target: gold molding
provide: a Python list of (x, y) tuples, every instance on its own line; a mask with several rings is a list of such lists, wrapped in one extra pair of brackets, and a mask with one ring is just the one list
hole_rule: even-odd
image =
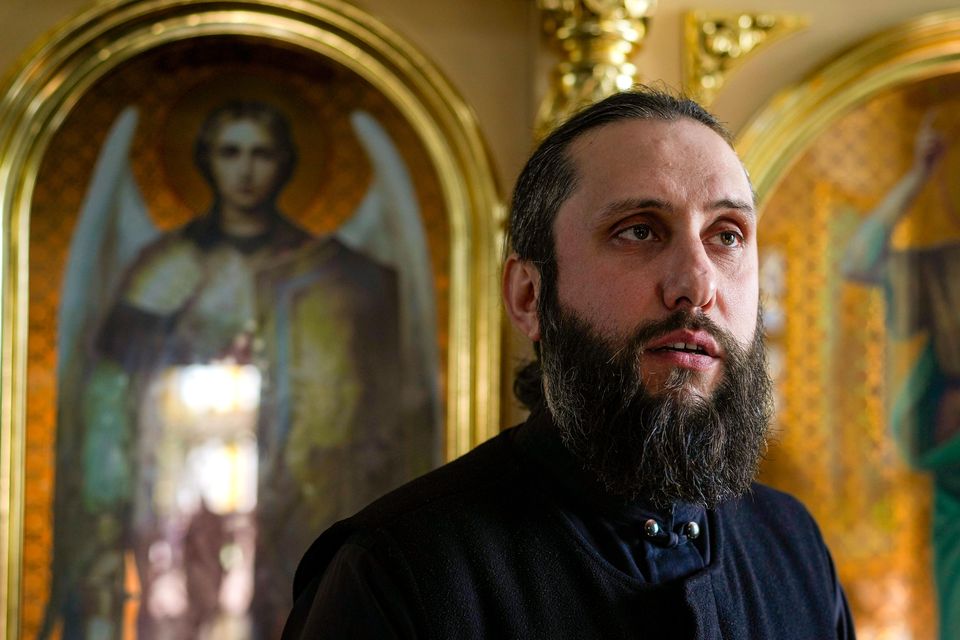
[(960, 10), (950, 10), (925, 15), (867, 39), (815, 72), (804, 81), (779, 93), (752, 117), (737, 138), (736, 147), (751, 176), (757, 193), (760, 210), (778, 182), (811, 141), (841, 115), (879, 93), (908, 83), (960, 71)]
[(638, 81), (637, 69), (630, 61), (631, 56), (638, 51), (649, 27), (649, 21), (656, 8), (657, 0), (537, 0), (541, 11), (543, 33), (561, 59), (552, 73), (547, 94), (541, 103), (535, 122), (535, 137), (540, 140), (557, 124), (579, 109), (619, 91), (627, 90)]
[(684, 13), (684, 70), (685, 86), (690, 96), (705, 105), (709, 105), (724, 84), (728, 75), (735, 71), (749, 57), (760, 49), (782, 38), (806, 27), (809, 23), (808, 19), (800, 15), (765, 13), (718, 13), (702, 11), (692, 11)]
[(2, 297), (0, 392), (0, 636), (18, 638), (23, 515), (28, 269), (30, 211), (32, 194), (41, 159), (52, 136), (76, 102), (98, 79), (132, 57), (162, 45), (190, 38), (215, 35), (243, 35), (306, 49), (351, 69), (387, 96), (419, 135), (437, 171), (449, 217), (451, 240), (449, 339), (446, 385), (446, 457), (451, 460), (499, 431), (500, 351), (499, 262), (504, 209), (488, 154), (474, 113), (427, 57), (379, 21), (341, 0), (116, 0), (96, 4), (56, 28), (27, 51), (0, 83), (0, 293)]

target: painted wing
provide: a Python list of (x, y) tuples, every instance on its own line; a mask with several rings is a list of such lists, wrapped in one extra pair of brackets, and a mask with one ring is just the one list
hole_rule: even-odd
[[(397, 271), (400, 300), (400, 343), (403, 372), (401, 401), (405, 410), (414, 416), (420, 407), (428, 407), (434, 423), (438, 424), (440, 413), (439, 390), (439, 361), (433, 276), (428, 247), (413, 184), (405, 163), (388, 134), (370, 114), (357, 110), (351, 114), (351, 122), (373, 168), (373, 182), (355, 214), (341, 226), (336, 235), (345, 244), (382, 264), (392, 267)], [(434, 461), (441, 461), (439, 430), (436, 430)]]
[(100, 486), (110, 486), (110, 470), (116, 465), (96, 457), (109, 457), (98, 451), (97, 440), (84, 423), (84, 396), (92, 382), (88, 378), (94, 365), (93, 344), (96, 331), (105, 314), (113, 305), (124, 273), (140, 251), (160, 233), (152, 223), (130, 167), (129, 154), (138, 120), (137, 110), (129, 106), (115, 120), (100, 151), (73, 233), (65, 269), (58, 312), (57, 373), (57, 478), (54, 518), (54, 543), (51, 594), (40, 638), (47, 637), (62, 616), (65, 629), (79, 630), (85, 623), (65, 605), (75, 594), (79, 580), (92, 571), (98, 557), (92, 534), (78, 536), (77, 532), (90, 527), (89, 514), (83, 507), (88, 486), (98, 483), (85, 475), (103, 470)]
[(71, 242), (65, 273), (58, 316), (58, 379), (62, 387), (65, 376), (83, 350), (83, 342), (87, 339), (103, 313), (112, 303), (125, 269), (145, 246), (159, 236), (159, 230), (153, 225), (129, 164), (129, 153), (138, 121), (137, 109), (129, 106), (118, 116), (106, 138), (96, 163)]

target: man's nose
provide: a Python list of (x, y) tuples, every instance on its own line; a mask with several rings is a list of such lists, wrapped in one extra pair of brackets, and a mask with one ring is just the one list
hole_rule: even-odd
[(666, 308), (673, 311), (685, 306), (697, 308), (705, 312), (710, 310), (715, 302), (717, 291), (716, 267), (711, 259), (703, 242), (699, 237), (677, 238), (670, 250), (670, 256), (662, 282), (662, 292), (663, 302)]

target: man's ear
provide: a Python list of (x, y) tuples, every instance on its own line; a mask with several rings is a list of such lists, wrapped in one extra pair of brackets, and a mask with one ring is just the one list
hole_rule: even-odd
[(503, 271), (503, 297), (506, 310), (509, 317), (514, 326), (533, 341), (538, 341), (540, 337), (540, 328), (538, 310), (538, 303), (540, 292), (540, 271), (532, 262), (521, 260), (514, 252), (506, 260)]

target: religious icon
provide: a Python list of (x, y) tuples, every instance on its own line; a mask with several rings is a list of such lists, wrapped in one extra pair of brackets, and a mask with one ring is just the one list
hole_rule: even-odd
[[(843, 267), (844, 275), (854, 281), (882, 289), (885, 298), (887, 328), (895, 340), (922, 339), (921, 351), (909, 359), (909, 370), (897, 385), (890, 409), (890, 426), (908, 462), (915, 468), (932, 474), (934, 485), (932, 534), (935, 582), (939, 598), (941, 638), (949, 638), (960, 628), (960, 439), (960, 316), (956, 310), (960, 297), (960, 241), (956, 236), (960, 218), (951, 185), (956, 179), (956, 157), (945, 163), (947, 154), (956, 143), (956, 126), (937, 126), (938, 107), (927, 109), (915, 133), (912, 165), (867, 214), (847, 247)], [(920, 217), (935, 208), (943, 224), (925, 222), (926, 227), (946, 225), (949, 230), (932, 241), (918, 242), (916, 236), (905, 246), (893, 246), (894, 231), (916, 207)], [(904, 351), (893, 345), (890, 358)]]
[(356, 110), (349, 119), (372, 167), (373, 181), (355, 213), (331, 233), (312, 234), (279, 208), (278, 199), (294, 172), (318, 170), (297, 162), (300, 154), (288, 117), (272, 103), (248, 99), (229, 101), (210, 110), (195, 136), (192, 159), (213, 196), (209, 210), (166, 232), (156, 227), (129, 165), (139, 115), (134, 107), (122, 111), (104, 142), (71, 240), (58, 315), (57, 493), (55, 498), (52, 584), (41, 638), (60, 625), (64, 638), (114, 638), (131, 618), (142, 638), (268, 638), (277, 637), (290, 607), (289, 590), (296, 563), (316, 532), (436, 462), (435, 427), (438, 417), (438, 360), (432, 274), (415, 191), (402, 157), (384, 128), (370, 115)]

